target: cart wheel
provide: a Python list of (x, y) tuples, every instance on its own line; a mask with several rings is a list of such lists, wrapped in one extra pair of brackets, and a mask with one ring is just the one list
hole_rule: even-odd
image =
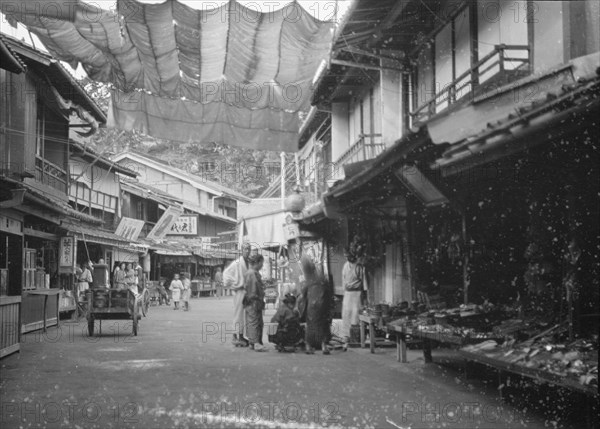
[(94, 332), (94, 318), (90, 316), (88, 318), (88, 333), (90, 337), (92, 337)]
[(144, 291), (142, 297), (142, 313), (144, 317), (146, 317), (148, 312), (150, 301), (150, 295), (147, 289), (144, 289)]
[(138, 306), (137, 301), (134, 305), (133, 316), (132, 314), (133, 324), (133, 335), (136, 336), (138, 335)]

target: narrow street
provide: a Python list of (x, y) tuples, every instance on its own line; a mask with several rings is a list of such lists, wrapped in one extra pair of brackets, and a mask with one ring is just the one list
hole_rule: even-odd
[[(45, 335), (39, 332), (23, 336), (21, 352), (3, 359), (1, 365), (2, 427), (134, 427), (147, 428), (198, 427), (282, 427), (286, 428), (331, 427), (419, 428), (424, 427), (469, 428), (544, 427), (543, 419), (523, 415), (510, 406), (503, 405), (494, 389), (463, 382), (461, 375), (436, 364), (424, 364), (420, 350), (410, 350), (408, 364), (396, 363), (392, 349), (378, 349), (374, 356), (366, 349), (353, 348), (346, 352), (336, 350), (329, 356), (276, 352), (270, 343), (266, 353), (253, 352), (245, 348), (234, 348), (230, 342), (231, 336), (221, 328), (230, 322), (231, 297), (192, 299), (190, 312), (177, 311), (165, 306), (151, 307), (148, 317), (141, 320), (139, 337), (131, 336), (131, 323), (104, 320), (101, 335), (89, 339), (85, 322), (62, 321), (60, 328), (51, 327)], [(265, 315), (267, 322), (275, 311), (270, 306)]]

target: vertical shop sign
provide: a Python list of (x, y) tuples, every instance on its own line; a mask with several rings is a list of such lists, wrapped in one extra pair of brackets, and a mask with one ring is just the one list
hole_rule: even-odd
[(60, 243), (59, 270), (60, 273), (70, 273), (74, 272), (75, 268), (75, 264), (77, 251), (77, 243), (74, 236), (66, 236), (60, 238)]

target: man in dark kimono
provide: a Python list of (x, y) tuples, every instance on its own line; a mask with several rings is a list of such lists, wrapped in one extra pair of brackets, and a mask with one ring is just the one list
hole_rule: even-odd
[(245, 291), (244, 304), (246, 319), (246, 332), (250, 348), (256, 351), (265, 351), (262, 340), (264, 323), (263, 318), (263, 311), (265, 307), (264, 294), (264, 287), (260, 273), (264, 259), (262, 255), (253, 255), (248, 259), (249, 267), (244, 278)]

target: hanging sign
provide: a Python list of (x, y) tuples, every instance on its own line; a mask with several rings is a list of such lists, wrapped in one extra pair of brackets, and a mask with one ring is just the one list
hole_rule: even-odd
[(197, 215), (191, 214), (182, 214), (171, 226), (168, 235), (197, 235), (197, 227), (198, 219)]
[(0, 231), (9, 233), (22, 235), (22, 222), (18, 220), (13, 219), (3, 215), (0, 215)]
[(182, 208), (170, 206), (164, 213), (154, 227), (146, 237), (147, 239), (154, 240), (161, 240), (165, 236), (172, 226), (183, 212)]
[(77, 249), (77, 242), (73, 236), (66, 236), (60, 238), (59, 259), (59, 273), (70, 273), (74, 272), (75, 268)]
[(135, 241), (138, 237), (143, 227), (145, 222), (141, 220), (125, 217), (123, 217), (120, 222), (115, 232), (115, 234), (124, 238), (128, 240)]
[(299, 225), (296, 223), (289, 223), (284, 225), (284, 231), (286, 240), (292, 240), (299, 237), (300, 236)]

